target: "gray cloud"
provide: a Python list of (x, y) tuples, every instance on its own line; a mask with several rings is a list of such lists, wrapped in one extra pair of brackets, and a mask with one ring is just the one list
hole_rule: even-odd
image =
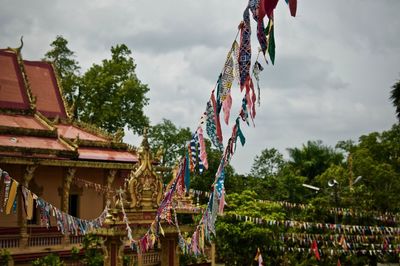
[[(391, 85), (400, 77), (400, 19), (397, 13), (400, 8), (399, 0), (327, 1), (310, 0), (298, 2), (298, 17), (291, 18), (285, 1), (280, 1), (275, 15), (276, 55), (276, 66), (267, 66), (261, 77), (261, 103), (256, 120), (256, 128), (242, 126), (247, 139), (246, 146), (238, 149), (231, 164), (241, 173), (249, 171), (254, 157), (266, 147), (275, 147), (285, 154), (285, 148), (299, 146), (309, 140), (320, 139), (330, 145), (335, 145), (338, 140), (357, 139), (361, 134), (388, 129), (395, 121), (394, 111), (388, 99)], [(110, 47), (123, 42), (132, 50), (139, 79), (150, 86), (150, 105), (144, 109), (152, 122), (157, 124), (164, 117), (183, 127), (195, 127), (214, 86), (240, 21), (246, 3), (238, 0), (230, 1), (194, 0), (148, 1), (142, 0), (56, 1), (0, 0), (1, 47), (19, 46), (19, 36), (24, 35), (25, 45), (23, 51), (24, 58), (33, 60), (42, 58), (57, 34), (66, 37), (72, 50), (76, 52), (77, 58), (84, 70), (105, 58), (110, 58)], [(241, 97), (237, 85), (232, 91), (235, 101), (231, 116), (236, 117)], [(139, 138), (128, 133), (126, 141), (139, 145)], [(230, 135), (229, 127), (224, 127), (226, 135)], [(253, 52), (259, 46), (253, 41)]]

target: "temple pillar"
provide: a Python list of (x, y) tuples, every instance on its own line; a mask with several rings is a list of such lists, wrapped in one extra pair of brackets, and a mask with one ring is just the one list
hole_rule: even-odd
[[(107, 192), (104, 196), (104, 203), (105, 207), (107, 205), (107, 201), (110, 200), (110, 202), (112, 202), (111, 199), (112, 195), (111, 191), (112, 187), (112, 183), (114, 182), (116, 174), (117, 174), (117, 170), (112, 169), (108, 171), (108, 173), (106, 181)], [(116, 206), (111, 206), (114, 207)]]
[(105, 238), (104, 243), (103, 252), (104, 250), (104, 266), (123, 266), (123, 258), (124, 244), (122, 240), (124, 236), (112, 235)]
[[(61, 211), (68, 213), (69, 203), (69, 196), (70, 188), (71, 184), (76, 172), (76, 168), (68, 168), (66, 174), (63, 179), (62, 187), (61, 204)], [(63, 239), (63, 244), (65, 245), (69, 245), (70, 241), (68, 232), (66, 232)]]
[[(18, 208), (18, 222), (20, 229), (20, 247), (27, 248), (28, 246), (28, 236), (29, 236), (27, 232), (27, 219), (26, 215), (24, 211), (25, 208), (23, 207), (25, 203), (23, 199), (22, 193), (19, 193), (19, 202), (21, 207)], [(23, 176), (22, 180), (21, 185), (27, 188), (29, 188), (29, 183), (32, 179), (34, 175), (34, 171), (36, 170), (37, 166), (38, 165), (28, 165), (25, 170), (24, 176)]]
[(167, 234), (163, 237), (160, 238), (161, 242), (161, 255), (160, 253), (161, 266), (179, 266), (179, 254), (178, 239), (178, 235), (179, 234), (176, 233), (172, 234)]

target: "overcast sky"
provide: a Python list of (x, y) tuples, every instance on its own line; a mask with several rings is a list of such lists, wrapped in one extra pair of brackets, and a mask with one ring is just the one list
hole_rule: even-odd
[[(299, 147), (309, 140), (321, 140), (326, 144), (334, 146), (339, 140), (357, 139), (360, 135), (389, 129), (395, 122), (394, 108), (388, 99), (391, 87), (400, 77), (400, 0), (338, 0), (334, 1), (298, 0), (298, 17), (291, 18), (285, 1), (281, 0), (275, 13), (276, 66), (268, 66), (261, 74), (261, 102), (255, 122), (256, 128), (242, 126), (246, 140), (246, 145), (237, 149), (232, 165), (240, 173), (248, 173), (254, 158), (265, 148), (275, 147), (285, 154), (288, 147)], [(56, 0), (0, 0), (0, 47), (18, 47), (20, 35), (24, 36), (23, 58), (29, 60), (37, 60), (42, 58), (57, 35), (63, 35), (69, 42), (69, 48), (76, 53), (76, 59), (84, 70), (110, 56), (110, 47), (123, 42), (130, 48), (137, 66), (137, 75), (142, 82), (149, 85), (150, 104), (145, 110), (153, 125), (166, 118), (178, 126), (195, 129), (238, 29), (247, 0), (216, 1), (208, 0), (171, 0), (167, 1), (127, 0), (66, 1)], [(239, 90), (237, 86), (232, 89), (236, 105), (232, 109), (232, 115), (236, 117), (238, 109)], [(124, 141), (135, 145), (139, 142), (138, 138), (128, 133)], [(252, 42), (253, 51), (257, 51), (258, 43)], [(226, 135), (230, 135), (229, 128), (224, 128)], [(255, 32), (255, 25), (252, 21), (253, 36)]]

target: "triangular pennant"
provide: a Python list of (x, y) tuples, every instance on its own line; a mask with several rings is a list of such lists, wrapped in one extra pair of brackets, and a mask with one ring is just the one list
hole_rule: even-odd
[(270, 19), (267, 28), (265, 29), (266, 31), (267, 36), (268, 34), (268, 53), (270, 57), (272, 63), (274, 66), (275, 58), (275, 48), (274, 29), (274, 24), (273, 19)]

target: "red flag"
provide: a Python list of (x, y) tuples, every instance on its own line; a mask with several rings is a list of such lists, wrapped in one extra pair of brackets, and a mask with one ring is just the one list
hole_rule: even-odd
[(258, 247), (256, 255), (254, 259), (256, 261), (257, 261), (259, 266), (260, 266), (264, 265), (263, 260), (260, 249)]
[(269, 17), (267, 18), (272, 18), (273, 16), (273, 12), (276, 7), (279, 0), (264, 0), (264, 6), (265, 14)]
[(297, 0), (289, 0), (289, 7), (291, 15), (291, 16), (295, 17), (296, 16), (297, 6)]
[(337, 266), (341, 266), (340, 258), (339, 260), (338, 258)]
[(316, 240), (313, 240), (312, 244), (311, 245), (311, 251), (315, 253), (314, 254), (317, 260), (320, 260), (320, 254), (319, 256), (318, 246)]

